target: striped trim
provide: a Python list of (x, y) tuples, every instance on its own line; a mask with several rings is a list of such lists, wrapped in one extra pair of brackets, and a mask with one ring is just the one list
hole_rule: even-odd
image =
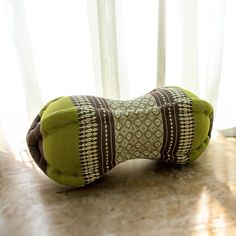
[(162, 114), (164, 130), (163, 145), (161, 151), (161, 161), (166, 162), (173, 162), (182, 164), (189, 160), (188, 152), (191, 148), (193, 140), (194, 134), (194, 120), (192, 108), (192, 102), (180, 89), (174, 88), (168, 87), (170, 88), (159, 88), (152, 91), (150, 93), (155, 99), (158, 106), (160, 106)]
[(115, 137), (114, 120), (113, 115), (108, 106), (105, 99), (103, 98), (92, 96), (87, 96), (87, 97), (91, 104), (96, 109), (99, 114), (101, 126), (102, 126), (101, 131), (101, 135), (100, 137), (102, 144), (101, 143), (102, 149), (102, 156), (104, 157), (105, 163), (106, 172), (115, 166)]
[(78, 125), (79, 137), (78, 144), (82, 175), (86, 184), (91, 182), (100, 177), (102, 173), (97, 150), (98, 144), (98, 139), (97, 135), (99, 127), (99, 123), (97, 121), (97, 117), (95, 111), (90, 108), (91, 107), (86, 97), (82, 96), (76, 96), (71, 97), (74, 105), (78, 107), (78, 119), (79, 127)]
[(89, 183), (93, 181), (103, 175), (108, 171), (112, 169), (115, 165), (115, 141), (114, 121), (113, 116), (106, 103), (104, 99), (96, 97), (90, 96), (73, 96), (71, 98), (74, 104), (78, 109), (79, 137), (79, 153), (81, 165), (81, 169), (82, 173), (85, 183)]

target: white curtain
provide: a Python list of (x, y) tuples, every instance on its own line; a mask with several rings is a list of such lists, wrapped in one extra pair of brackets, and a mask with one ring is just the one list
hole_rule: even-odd
[(172, 85), (182, 86), (191, 90), (212, 103), (217, 111), (216, 116), (215, 128), (225, 129), (236, 126), (236, 95), (234, 91), (236, 43), (236, 29), (234, 25), (236, 21), (236, 4), (234, 0), (86, 0), (0, 0), (0, 135), (0, 151), (17, 151), (25, 148), (25, 135), (32, 120), (45, 102), (58, 96), (78, 94), (89, 94), (118, 99), (127, 99), (136, 97), (150, 91), (157, 86)]

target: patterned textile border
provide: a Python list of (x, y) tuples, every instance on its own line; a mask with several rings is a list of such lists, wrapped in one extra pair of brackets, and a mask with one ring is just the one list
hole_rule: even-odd
[(71, 98), (74, 104), (78, 109), (78, 120), (79, 138), (78, 145), (82, 171), (85, 184), (93, 181), (103, 175), (117, 164), (129, 159), (138, 158), (147, 158), (157, 160), (164, 162), (172, 162), (181, 164), (185, 163), (189, 160), (188, 153), (193, 142), (194, 130), (194, 120), (192, 108), (192, 102), (180, 89), (169, 87), (156, 89), (145, 95), (133, 100), (125, 101), (118, 101), (92, 96), (72, 96)]
[(155, 99), (157, 103), (161, 108), (164, 127), (164, 138), (163, 145), (161, 151), (161, 161), (166, 162), (173, 162), (181, 164), (185, 163), (189, 160), (188, 153), (190, 149), (193, 142), (194, 132), (194, 120), (192, 108), (192, 100), (185, 95), (181, 90), (176, 88), (159, 88), (152, 91), (150, 93)]
[(70, 98), (78, 108), (79, 136), (79, 141), (78, 145), (82, 171), (83, 176), (85, 183), (89, 183), (103, 175), (109, 170), (115, 166), (115, 153), (114, 122), (113, 117), (107, 106), (105, 99), (91, 96), (74, 96)]

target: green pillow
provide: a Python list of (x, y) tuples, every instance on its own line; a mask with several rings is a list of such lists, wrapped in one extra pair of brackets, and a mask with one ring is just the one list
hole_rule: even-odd
[(29, 149), (33, 158), (45, 174), (58, 183), (70, 186), (83, 186), (90, 183), (99, 178), (118, 164), (130, 159), (145, 158), (167, 163), (185, 164), (191, 162), (200, 156), (208, 144), (212, 127), (213, 117), (213, 107), (189, 91), (176, 87), (165, 87), (155, 89), (145, 95), (132, 100), (124, 101), (107, 99), (93, 96), (71, 96), (58, 98), (48, 103), (34, 120), (27, 135), (27, 141)]

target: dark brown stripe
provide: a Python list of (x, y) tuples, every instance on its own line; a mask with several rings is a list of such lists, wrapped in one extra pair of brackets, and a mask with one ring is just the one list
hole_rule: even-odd
[[(93, 106), (99, 113), (102, 120), (101, 120), (103, 124), (102, 129), (102, 136), (100, 136), (101, 146), (102, 144), (102, 149), (103, 161), (104, 159), (103, 165), (106, 171), (110, 170), (111, 169), (115, 166), (115, 136), (114, 119), (113, 115), (109, 108), (108, 104), (106, 103), (105, 99), (99, 97), (89, 96), (87, 97)], [(107, 126), (107, 141), (106, 143), (105, 132), (105, 123)], [(106, 155), (106, 145), (108, 148), (108, 155)], [(108, 169), (106, 165), (106, 164), (108, 164)]]
[(162, 89), (162, 93), (165, 97), (165, 100), (169, 103), (173, 103), (174, 101), (173, 97), (172, 96), (172, 95), (168, 89)]
[[(174, 91), (172, 89), (172, 93), (170, 92), (171, 90), (167, 89), (164, 90), (164, 91), (168, 97), (170, 101), (172, 104), (170, 107), (170, 113), (169, 120), (171, 117), (172, 121), (173, 125), (172, 124), (173, 130), (173, 143), (169, 152), (172, 159), (171, 161), (175, 161), (176, 154), (178, 147), (180, 139), (180, 125), (178, 105), (177, 107), (176, 104), (174, 97), (173, 99), (173, 96), (178, 94)], [(169, 128), (169, 135), (171, 130)]]
[(163, 94), (161, 89), (156, 89), (152, 91), (151, 90), (151, 94), (154, 98), (158, 106), (160, 106), (162, 115), (163, 125), (163, 142), (162, 146), (161, 151), (160, 150), (161, 156), (160, 161), (164, 161), (167, 158), (166, 155), (165, 151), (168, 143), (168, 116), (166, 108), (167, 107), (163, 105), (166, 104), (165, 96)]
[(107, 171), (109, 171), (109, 168), (107, 168), (107, 160), (108, 162), (106, 155), (106, 145), (105, 134), (106, 134), (105, 130), (106, 114), (104, 111), (104, 109), (98, 98), (99, 97), (93, 97), (98, 107), (97, 111), (101, 119), (101, 140), (98, 141), (101, 141), (101, 147), (103, 162), (103, 166), (106, 174)]
[(27, 142), (28, 147), (32, 157), (37, 164), (44, 173), (47, 174), (46, 172), (47, 168), (47, 163), (44, 155), (43, 148), (42, 135), (40, 131), (40, 115), (37, 115), (32, 124), (27, 134), (26, 140)]
[(164, 130), (163, 139), (163, 143), (162, 148), (160, 152), (161, 153), (161, 157), (160, 160), (163, 161), (167, 158), (166, 153), (166, 149), (168, 146), (169, 133), (168, 132), (169, 123), (168, 118), (168, 111), (167, 111), (165, 106), (162, 106), (161, 108), (163, 123), (163, 129), (164, 127), (163, 132)]
[[(103, 141), (103, 136), (104, 130), (102, 118), (99, 109), (95, 109), (96, 118), (97, 126), (98, 124), (97, 141), (98, 156), (99, 160), (99, 172), (103, 175), (106, 173), (105, 164)], [(97, 102), (96, 97), (90, 96), (86, 96), (86, 97), (89, 101), (92, 107), (97, 108), (99, 108), (99, 104)]]
[(178, 107), (174, 104), (172, 107), (171, 111), (171, 115), (173, 123), (173, 143), (171, 151), (171, 155), (174, 157), (177, 155), (175, 155), (178, 149), (180, 138), (180, 124)]
[(113, 114), (111, 110), (110, 110), (108, 105), (105, 99), (103, 98), (99, 98), (104, 107), (106, 112), (106, 116), (108, 127), (108, 151), (110, 159), (109, 166), (111, 168), (113, 168), (115, 165), (115, 136), (114, 119)]
[[(172, 162), (174, 158), (173, 153), (173, 147), (174, 139), (178, 138), (174, 128), (174, 115), (175, 117), (174, 110), (174, 100), (171, 93), (170, 93), (168, 89), (162, 89), (162, 93), (165, 98), (165, 102), (166, 100), (168, 102), (166, 106), (165, 105), (166, 113), (166, 126), (168, 127), (167, 130), (166, 141), (167, 145), (165, 148), (165, 150), (162, 150), (164, 155), (163, 156), (165, 159), (166, 157), (168, 158), (168, 162)], [(173, 137), (172, 140), (172, 144), (171, 141), (171, 136)], [(173, 132), (171, 132), (172, 130)], [(170, 134), (172, 133), (172, 135)]]
[(160, 89), (154, 89), (156, 90), (152, 90), (150, 93), (155, 99), (158, 106), (161, 106), (165, 104), (165, 102), (162, 96), (161, 95)]

